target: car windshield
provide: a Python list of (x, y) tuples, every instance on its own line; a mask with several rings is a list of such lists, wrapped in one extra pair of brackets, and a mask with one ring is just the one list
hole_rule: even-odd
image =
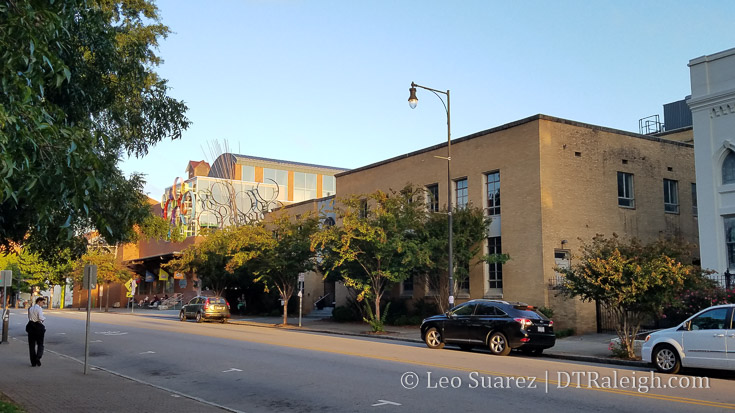
[(216, 297), (218, 298), (209, 298), (208, 301), (209, 304), (225, 304), (225, 299), (220, 297)]

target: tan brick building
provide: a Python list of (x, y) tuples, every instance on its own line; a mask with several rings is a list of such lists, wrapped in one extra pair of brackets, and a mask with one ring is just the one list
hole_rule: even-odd
[[(541, 115), (537, 115), (454, 140), (451, 147), (453, 205), (469, 203), (482, 206), (494, 217), (483, 251), (508, 253), (512, 259), (504, 265), (477, 265), (472, 268), (468, 286), (456, 293), (458, 303), (470, 298), (487, 297), (526, 302), (533, 305), (553, 307), (559, 328), (574, 327), (578, 333), (596, 330), (596, 314), (594, 304), (562, 300), (549, 285), (556, 276), (555, 266), (568, 264), (581, 245), (580, 239), (588, 241), (597, 233), (611, 236), (614, 232), (626, 238), (654, 239), (660, 235), (679, 235), (691, 242), (697, 242), (696, 201), (692, 197), (695, 179), (693, 145), (681, 142), (689, 139), (680, 136), (674, 141)], [(409, 183), (424, 186), (438, 196), (438, 205), (446, 205), (447, 183), (446, 161), (436, 158), (446, 156), (446, 143), (437, 145), (359, 168), (337, 174), (338, 198), (381, 190), (398, 189)], [(419, 298), (427, 295), (426, 287), (415, 281), (412, 290), (397, 285), (392, 294)]]

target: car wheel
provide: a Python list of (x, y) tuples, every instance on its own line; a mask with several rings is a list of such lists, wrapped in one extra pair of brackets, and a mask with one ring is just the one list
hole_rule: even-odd
[(222, 318), (220, 322), (223, 324), (227, 323), (227, 319), (226, 318)]
[(496, 355), (505, 356), (509, 354), (511, 350), (506, 339), (505, 335), (499, 332), (494, 332), (490, 337), (488, 341), (488, 345), (490, 350), (492, 354)]
[(196, 315), (195, 319), (197, 323), (201, 323), (203, 320), (202, 314), (198, 312)]
[(652, 358), (653, 363), (658, 371), (663, 373), (672, 374), (678, 373), (681, 367), (681, 363), (680, 358), (676, 350), (671, 345), (661, 345), (654, 350)]
[(428, 329), (425, 335), (425, 342), (428, 347), (432, 349), (442, 349), (444, 346), (441, 335), (436, 328), (432, 327), (433, 328)]
[(186, 315), (184, 311), (182, 311), (184, 310), (180, 311), (180, 313), (179, 317), (180, 321), (186, 321)]
[(471, 351), (473, 347), (472, 345), (464, 344), (460, 345), (459, 346), (462, 351)]

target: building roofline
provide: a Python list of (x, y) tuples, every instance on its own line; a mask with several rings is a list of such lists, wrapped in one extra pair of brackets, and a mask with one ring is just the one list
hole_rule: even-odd
[(350, 170), (347, 168), (336, 167), (330, 166), (322, 165), (306, 163), (291, 161), (260, 157), (238, 154), (230, 153), (237, 159), (247, 159), (274, 163), (307, 167), (313, 168), (330, 169), (330, 170), (345, 171)]
[(659, 137), (663, 137), (667, 135), (683, 132), (689, 130), (693, 130), (693, 126), (691, 125), (674, 129), (665, 131), (651, 135), (652, 136)]
[[(693, 145), (686, 143), (664, 139), (648, 135), (644, 135), (636, 133), (565, 119), (542, 114), (537, 114), (532, 116), (485, 130), (473, 133), (463, 137), (451, 140), (453, 145), (482, 136), (502, 131), (535, 121), (543, 120), (580, 127), (627, 136), (635, 138), (680, 146), (693, 147)], [(339, 177), (366, 170), (425, 153), (446, 147), (448, 143), (444, 142), (438, 144), (371, 164), (336, 174), (335, 176)]]

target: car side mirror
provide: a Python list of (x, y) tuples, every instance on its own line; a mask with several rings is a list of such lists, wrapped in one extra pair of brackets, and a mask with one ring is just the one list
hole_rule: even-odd
[(687, 331), (691, 330), (691, 321), (688, 321), (684, 323), (676, 330), (679, 331)]

